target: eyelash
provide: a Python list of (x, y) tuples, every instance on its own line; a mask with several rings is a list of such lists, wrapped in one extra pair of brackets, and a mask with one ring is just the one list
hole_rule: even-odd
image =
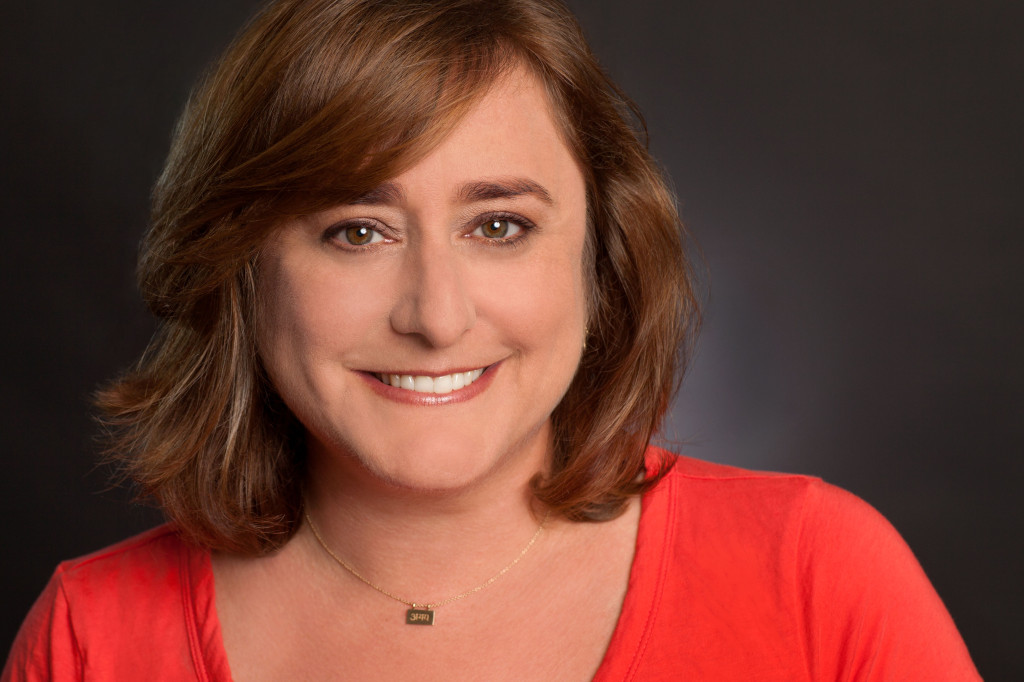
[[(492, 247), (501, 248), (519, 248), (531, 232), (537, 229), (536, 225), (521, 215), (513, 213), (499, 211), (484, 214), (476, 217), (472, 222), (472, 232), (489, 222), (500, 221), (507, 221), (517, 225), (522, 229), (516, 235), (506, 238), (489, 239), (485, 237), (477, 238)], [(371, 243), (362, 246), (344, 243), (341, 234), (351, 228), (365, 227), (377, 233), (386, 240), (395, 241), (379, 228), (379, 224), (375, 221), (361, 220), (345, 220), (326, 229), (321, 239), (325, 242), (333, 242), (343, 249), (351, 251), (364, 251), (372, 249), (378, 244)]]
[(482, 238), (491, 246), (501, 248), (519, 248), (531, 233), (537, 229), (536, 225), (521, 215), (505, 212), (493, 212), (477, 217), (474, 221), (473, 231), (489, 222), (500, 221), (506, 221), (518, 225), (522, 230), (512, 237), (495, 239)]

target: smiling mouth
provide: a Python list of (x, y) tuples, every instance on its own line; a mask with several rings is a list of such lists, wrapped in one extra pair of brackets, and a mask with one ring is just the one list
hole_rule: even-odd
[(393, 387), (418, 393), (437, 394), (446, 394), (467, 387), (477, 380), (487, 368), (465, 371), (447, 375), (435, 376), (373, 373), (372, 375), (380, 381)]

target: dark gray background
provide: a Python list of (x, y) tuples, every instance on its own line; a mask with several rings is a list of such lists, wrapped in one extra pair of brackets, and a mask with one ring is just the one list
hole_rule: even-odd
[[(690, 3), (594, 2), (574, 2), (600, 58), (647, 112), (653, 149), (673, 178), (685, 219), (702, 246), (710, 274), (706, 328), (696, 361), (667, 431), (691, 455), (747, 467), (812, 473), (858, 493), (881, 510), (906, 537), (950, 609), (983, 675), (994, 680), (1024, 676), (1020, 653), (1024, 523), (1019, 490), (1024, 471), (1024, 359), (1020, 350), (1024, 277), (1020, 201), (1024, 177), (1024, 4), (1011, 0), (899, 0), (835, 3), (698, 0)], [(148, 193), (164, 155), (173, 121), (200, 69), (217, 54), (256, 3), (244, 0), (148, 2), (38, 0), (6, 6), (0, 30), (0, 207), (4, 321), (0, 410), (6, 464), (0, 494), (3, 557), (0, 650), (12, 640), (18, 624), (58, 561), (100, 547), (156, 522), (155, 513), (125, 504), (126, 493), (106, 488), (106, 472), (96, 468), (88, 401), (94, 386), (134, 361), (153, 330), (134, 289), (133, 262), (146, 221)]]

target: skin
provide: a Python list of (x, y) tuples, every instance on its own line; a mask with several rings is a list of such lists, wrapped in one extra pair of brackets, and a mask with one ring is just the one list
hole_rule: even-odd
[[(285, 224), (263, 259), (261, 289), (267, 293), (259, 346), (267, 368), (283, 399), (309, 430), (315, 479), (326, 473), (379, 490), (382, 482), (397, 492), (434, 492), (445, 495), (470, 489), (524, 458), (534, 472), (542, 467), (549, 450), (548, 417), (569, 386), (580, 357), (585, 323), (585, 293), (581, 266), (586, 220), (584, 178), (553, 125), (540, 89), (530, 81), (520, 81), (508, 93), (492, 92), (430, 156), (396, 178), (370, 203), (345, 206)], [(426, 407), (381, 398), (367, 380), (366, 372), (439, 375), (487, 366), (495, 375), (486, 391), (469, 401)], [(513, 187), (530, 183), (544, 192), (499, 199), (468, 200), (461, 196), (478, 182)], [(481, 232), (495, 214), (515, 216), (510, 236), (493, 240)], [(370, 244), (355, 247), (345, 238), (347, 227), (375, 229)]]
[[(288, 222), (277, 231), (261, 263), (262, 320), (257, 342), (269, 374), (284, 400), (309, 431), (307, 506), (329, 546), (377, 585), (418, 602), (439, 601), (482, 584), (519, 554), (545, 513), (532, 502), (528, 481), (547, 466), (552, 449), (550, 417), (576, 373), (584, 338), (586, 294), (581, 264), (586, 226), (585, 186), (581, 171), (559, 135), (541, 84), (521, 70), (497, 81), (447, 138), (421, 161), (360, 201)], [(253, 560), (216, 554), (213, 564), (224, 641), (235, 679), (381, 679), (386, 675), (416, 675), (416, 679), (589, 679), (598, 666), (621, 608), (634, 546), (639, 504), (613, 522), (580, 525), (552, 518), (528, 555), (496, 584), (437, 610), (438, 626), (420, 629), (403, 625), (404, 607), (345, 573), (315, 542), (306, 526), (278, 553)], [(474, 386), (439, 397), (383, 388), (376, 374), (440, 375), (486, 367)]]

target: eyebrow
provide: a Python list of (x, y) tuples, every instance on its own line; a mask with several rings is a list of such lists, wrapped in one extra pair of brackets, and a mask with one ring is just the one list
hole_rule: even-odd
[(555, 204), (549, 192), (541, 185), (531, 180), (524, 178), (511, 178), (495, 181), (474, 182), (464, 185), (458, 194), (458, 198), (465, 203), (493, 199), (514, 198), (522, 196), (534, 196), (549, 205)]
[[(523, 196), (532, 196), (549, 205), (553, 205), (554, 201), (549, 192), (538, 183), (526, 178), (510, 178), (493, 181), (482, 181), (468, 183), (462, 186), (456, 196), (461, 203), (468, 203), (496, 199), (515, 198)], [(350, 201), (351, 205), (396, 205), (405, 202), (405, 194), (401, 186), (393, 182), (385, 182)]]
[(404, 203), (405, 197), (404, 192), (400, 186), (392, 182), (385, 182), (378, 186), (348, 202), (353, 205), (392, 205)]

